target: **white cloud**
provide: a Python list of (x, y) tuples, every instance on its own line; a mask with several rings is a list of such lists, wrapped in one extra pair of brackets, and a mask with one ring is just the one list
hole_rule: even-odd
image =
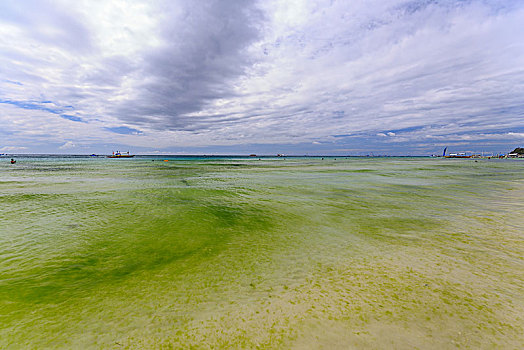
[(7, 152), (12, 152), (23, 151), (28, 149), (27, 147), (9, 146), (5, 146), (1, 148), (0, 147), (0, 151)]
[(67, 141), (67, 142), (63, 144), (63, 145), (58, 148), (60, 149), (71, 149), (76, 147), (76, 145), (71, 141)]

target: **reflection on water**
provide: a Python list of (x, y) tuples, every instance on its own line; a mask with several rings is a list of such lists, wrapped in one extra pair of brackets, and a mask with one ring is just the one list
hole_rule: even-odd
[(167, 163), (161, 158), (138, 157), (133, 159), (22, 157), (15, 166), (0, 158), (0, 348), (185, 348), (189, 347), (240, 348), (452, 348), (516, 348), (524, 342), (524, 237), (524, 162), (515, 161), (406, 158), (256, 158), (172, 158)]

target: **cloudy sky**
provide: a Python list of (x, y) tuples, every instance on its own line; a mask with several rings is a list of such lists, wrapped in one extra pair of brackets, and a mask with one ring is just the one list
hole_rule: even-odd
[(506, 152), (524, 144), (524, 1), (496, 0), (455, 1), (451, 0), (260, 0), (159, 0), (137, 1), (107, 0), (1, 0), (0, 5), (0, 153), (39, 153), (106, 154), (118, 149), (134, 153), (269, 154), (439, 154), (446, 145), (450, 151)]

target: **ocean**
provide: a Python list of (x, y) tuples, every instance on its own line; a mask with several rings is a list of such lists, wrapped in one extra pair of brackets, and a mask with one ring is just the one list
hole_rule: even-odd
[(524, 164), (523, 160), (368, 157), (207, 157), (139, 156), (129, 159), (63, 156), (17, 156), (17, 164), (9, 164), (9, 158), (0, 158), (0, 349), (167, 349), (174, 348), (351, 349), (406, 348), (437, 349), (516, 349), (524, 344)]

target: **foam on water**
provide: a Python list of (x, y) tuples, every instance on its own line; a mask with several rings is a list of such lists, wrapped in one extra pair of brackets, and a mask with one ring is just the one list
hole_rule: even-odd
[(174, 158), (167, 162), (151, 161), (159, 158), (109, 159), (41, 157), (20, 159), (14, 167), (2, 159), (0, 170), (0, 348), (191, 348), (392, 348), (512, 348), (524, 343), (524, 222), (524, 162), (489, 160), (411, 159), (315, 158), (259, 159), (226, 158)]

